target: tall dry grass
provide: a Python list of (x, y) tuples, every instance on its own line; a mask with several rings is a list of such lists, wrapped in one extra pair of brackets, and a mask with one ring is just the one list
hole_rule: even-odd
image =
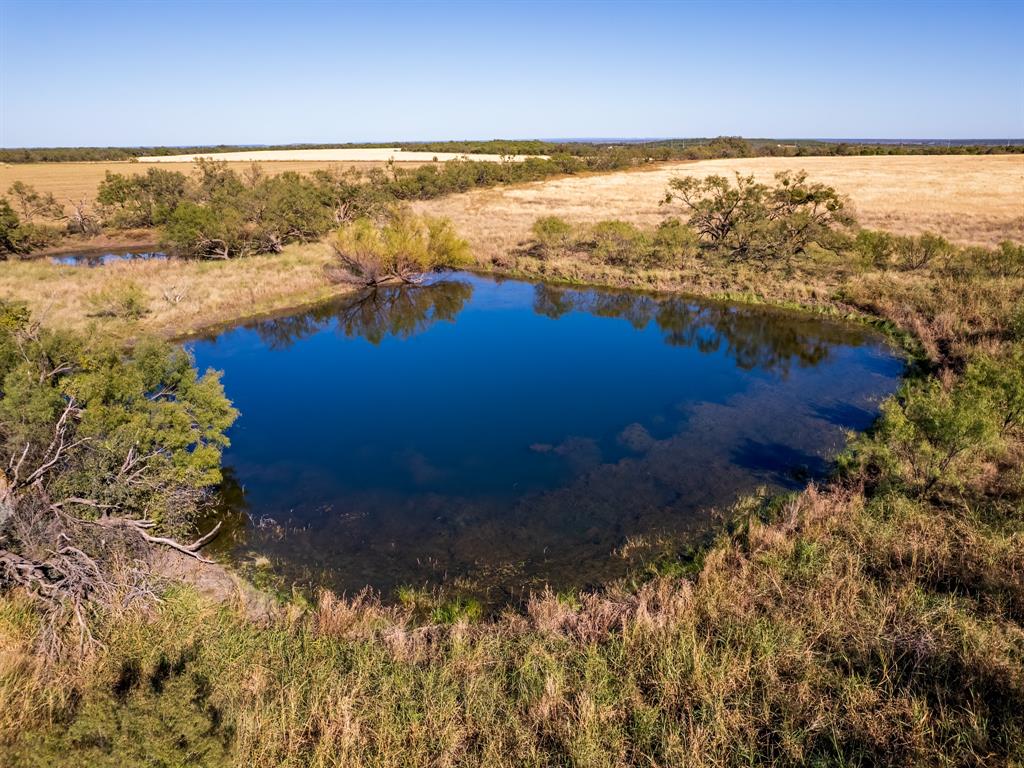
[[(660, 576), (638, 587), (570, 598), (539, 594), (522, 613), (511, 612), (491, 622), (418, 627), (408, 612), (364, 597), (346, 601), (326, 595), (306, 613), (286, 612), (263, 628), (181, 591), (171, 594), (155, 618), (134, 611), (107, 625), (105, 650), (59, 678), (64, 697), (48, 703), (70, 727), (30, 732), (9, 750), (15, 765), (58, 765), (68, 749), (78, 764), (123, 758), (133, 741), (151, 755), (199, 755), (198, 763), (256, 766), (563, 765), (623, 765), (988, 764), (1021, 757), (1024, 630), (1005, 606), (1024, 606), (1019, 534), (975, 526), (901, 499), (865, 500), (855, 489), (811, 489), (782, 506), (773, 523), (754, 520), (707, 552), (696, 580)], [(0, 674), (4, 733), (30, 723), (46, 676), (28, 662), (32, 658), (30, 632), (9, 643)], [(4, 627), (18, 614), (16, 600), (0, 614)], [(149, 726), (138, 733), (111, 726), (116, 722)]]

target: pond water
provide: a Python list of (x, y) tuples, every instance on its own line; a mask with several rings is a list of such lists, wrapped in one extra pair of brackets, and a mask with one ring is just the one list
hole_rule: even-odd
[(254, 322), (190, 344), (199, 366), (222, 370), (225, 389), (241, 412), (224, 457), (227, 468), (219, 512), (229, 523), (214, 547), (241, 559), (267, 558), (287, 580), (351, 593), (369, 585), (388, 594), (398, 586), (446, 583), (493, 600), (513, 599), (546, 583), (557, 589), (593, 585), (625, 573), (639, 544), (669, 537), (678, 542), (706, 535), (737, 496), (763, 486), (795, 489), (826, 473), (848, 430), (869, 427), (881, 400), (895, 390), (904, 365), (878, 335), (862, 327), (794, 313), (638, 293), (578, 289), (457, 274), (423, 286), (385, 289), (285, 316)]
[(167, 258), (166, 254), (161, 252), (122, 250), (97, 250), (93, 251), (63, 254), (51, 257), (51, 262), (58, 265), (95, 267), (102, 266), (112, 263), (126, 261), (163, 260)]

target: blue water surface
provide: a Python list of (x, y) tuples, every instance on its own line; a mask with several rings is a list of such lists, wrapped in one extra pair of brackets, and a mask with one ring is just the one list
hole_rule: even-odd
[(224, 386), (242, 415), (231, 431), (221, 513), (232, 524), (218, 545), (239, 559), (268, 559), (288, 580), (352, 593), (368, 585), (388, 593), (398, 586), (448, 583), (499, 600), (548, 584), (557, 588), (597, 584), (625, 572), (634, 559), (705, 535), (737, 496), (760, 487), (797, 488), (826, 473), (848, 430), (869, 427), (881, 400), (895, 389), (904, 365), (879, 336), (865, 328), (801, 314), (649, 294), (579, 289), (457, 274), (424, 285), (384, 289), (334, 301), (299, 313), (254, 322), (190, 344), (199, 366), (222, 370)]

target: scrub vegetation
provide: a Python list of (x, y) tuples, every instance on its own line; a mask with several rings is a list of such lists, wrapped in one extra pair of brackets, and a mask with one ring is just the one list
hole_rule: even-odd
[[(51, 598), (40, 588), (11, 588), (0, 601), (0, 744), (14, 765), (90, 764), (309, 765), (1004, 765), (1024, 758), (1024, 246), (963, 247), (931, 234), (905, 236), (858, 228), (846, 199), (831, 187), (791, 173), (768, 183), (742, 176), (682, 180), (666, 185), (663, 224), (537, 218), (531, 235), (494, 259), (495, 271), (573, 282), (673, 289), (710, 296), (799, 306), (877, 323), (902, 341), (914, 359), (907, 381), (869, 432), (852, 438), (830, 483), (794, 494), (739, 500), (716, 542), (699, 551), (668, 545), (630, 578), (593, 593), (535, 594), (525, 605), (488, 616), (457, 595), (404, 593), (394, 606), (372, 595), (296, 597), (256, 624), (236, 605), (213, 603), (180, 585), (161, 591), (162, 601), (105, 597), (78, 622), (58, 621), (70, 597)], [(81, 445), (82, 462), (101, 462), (103, 473), (81, 472), (71, 460), (65, 494), (96, 496), (135, 435), (150, 439), (172, 483), (196, 493), (216, 476), (214, 455), (232, 415), (214, 377), (201, 377), (179, 353), (142, 345), (129, 355), (56, 354), (53, 341), (34, 342), (29, 318), (12, 306), (5, 315), (6, 350), (0, 423), (5, 439), (4, 467), (15, 466), (25, 408), (7, 408), (9, 398), (42, 398), (31, 423), (48, 436), (70, 396), (89, 395), (78, 430), (92, 424), (105, 447), (108, 420), (118, 439), (98, 458)], [(404, 237), (429, 254), (435, 229), (414, 217), (361, 223), (357, 215), (340, 230), (335, 248), (351, 256), (355, 242), (377, 256)], [(176, 523), (158, 503), (139, 509), (159, 525)], [(150, 430), (165, 417), (174, 440), (165, 445)], [(44, 483), (42, 514), (63, 497)], [(56, 567), (39, 572), (51, 587), (62, 572)], [(460, 254), (456, 236), (445, 226), (444, 243)], [(152, 397), (171, 383), (182, 396)], [(136, 508), (131, 496), (116, 495), (113, 503)], [(84, 342), (61, 341), (56, 349), (79, 349)], [(47, 439), (29, 441), (44, 458)], [(68, 370), (48, 373), (62, 359)]]

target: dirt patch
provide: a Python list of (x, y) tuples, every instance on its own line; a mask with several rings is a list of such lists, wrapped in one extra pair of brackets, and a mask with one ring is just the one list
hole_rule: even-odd
[(178, 584), (186, 584), (195, 588), (201, 595), (219, 603), (228, 604), (238, 607), (249, 619), (262, 622), (269, 621), (278, 612), (278, 606), (271, 597), (218, 563), (205, 563), (170, 549), (155, 552), (150, 562), (153, 573), (159, 578)]

